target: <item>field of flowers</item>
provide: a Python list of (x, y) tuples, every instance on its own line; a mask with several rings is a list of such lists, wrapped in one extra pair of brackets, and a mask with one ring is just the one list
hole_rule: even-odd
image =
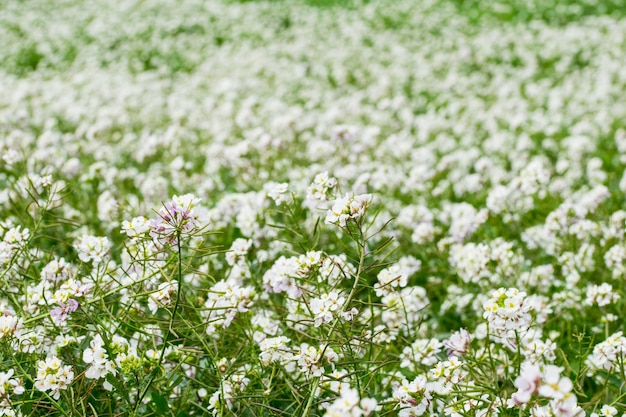
[(623, 416), (626, 411), (626, 77), (626, 11), (621, 0), (501, 0), (293, 1), (163, 0), (0, 0), (0, 416), (404, 416)]

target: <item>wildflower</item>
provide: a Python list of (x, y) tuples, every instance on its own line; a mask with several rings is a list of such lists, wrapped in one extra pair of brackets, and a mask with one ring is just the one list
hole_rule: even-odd
[(431, 383), (430, 390), (440, 395), (446, 395), (450, 394), (456, 385), (462, 383), (468, 375), (467, 371), (464, 370), (465, 363), (460, 361), (457, 357), (453, 356), (449, 360), (438, 362), (428, 373), (428, 378)]
[(184, 234), (189, 233), (202, 227), (207, 219), (207, 212), (199, 205), (200, 199), (191, 194), (186, 194), (182, 196), (173, 196), (171, 200), (165, 203), (157, 212), (157, 218), (149, 220), (150, 237), (162, 243), (166, 243), (175, 244), (178, 234)]
[(600, 370), (609, 371), (613, 371), (617, 366), (621, 367), (624, 361), (624, 358), (626, 354), (626, 339), (622, 334), (622, 332), (617, 332), (608, 337), (605, 341), (594, 346), (592, 353), (587, 358), (585, 362), (590, 369), (590, 374)]
[[(89, 367), (85, 373), (85, 377), (91, 379), (97, 379), (104, 378), (109, 374), (116, 376), (117, 373), (116, 366), (114, 361), (110, 360), (104, 345), (104, 341), (100, 335), (96, 335), (90, 342), (90, 347), (84, 350), (82, 357), (83, 361), (89, 365)], [(112, 385), (106, 380), (103, 387), (108, 390), (112, 390)]]
[(228, 328), (238, 314), (247, 312), (253, 303), (253, 299), (255, 294), (253, 288), (248, 286), (240, 286), (233, 282), (221, 280), (217, 283), (209, 290), (205, 304), (206, 309), (203, 314), (207, 321), (207, 334), (211, 335), (216, 333), (221, 328)]
[(289, 184), (285, 183), (280, 183), (270, 182), (264, 186), (268, 197), (273, 200), (276, 205), (280, 205), (287, 201), (288, 196), (287, 192)]
[(339, 359), (337, 354), (329, 345), (321, 345), (317, 348), (306, 343), (302, 343), (297, 351), (292, 358), (300, 367), (301, 372), (308, 376), (321, 376), (324, 372), (324, 365), (331, 365), (334, 369), (334, 363)]
[(43, 268), (41, 272), (41, 276), (42, 280), (53, 282), (58, 282), (67, 280), (75, 277), (77, 270), (75, 266), (68, 262), (63, 258), (55, 259), (51, 261)]
[(267, 338), (260, 342), (259, 346), (261, 351), (259, 357), (262, 365), (267, 366), (271, 363), (276, 362), (284, 365), (291, 361), (293, 356), (290, 352), (287, 345), (290, 341), (290, 339), (284, 336), (277, 336), (279, 337)]
[(432, 395), (430, 391), (427, 387), (427, 382), (425, 376), (419, 376), (411, 382), (405, 379), (399, 386), (394, 387), (393, 394), (393, 399), (397, 402), (396, 409), (399, 409), (398, 416), (401, 417), (405, 417), (420, 416), (425, 414), (432, 401)]
[[(518, 391), (514, 393), (508, 403), (509, 407), (521, 406), (529, 402), (533, 395), (538, 395), (542, 397), (552, 399), (550, 405), (553, 409), (560, 408), (567, 411), (568, 413), (576, 408), (576, 398), (571, 392), (573, 385), (572, 381), (568, 378), (560, 375), (565, 368), (549, 365), (542, 366), (528, 362), (523, 362), (520, 375), (516, 379), (514, 384)], [(536, 412), (540, 412), (541, 408), (538, 408)]]
[(551, 365), (546, 365), (543, 371), (542, 382), (538, 391), (539, 395), (549, 398), (559, 399), (564, 399), (566, 395), (573, 389), (573, 385), (570, 379), (566, 377), (561, 377), (561, 373), (564, 368)]
[(315, 327), (319, 327), (322, 323), (329, 323), (341, 310), (345, 301), (345, 297), (343, 297), (339, 291), (331, 291), (327, 294), (323, 294), (318, 298), (311, 299), (310, 304), (311, 311), (315, 318)]
[(139, 237), (144, 235), (149, 229), (149, 224), (148, 219), (142, 216), (137, 217), (129, 221), (125, 220), (122, 223), (122, 227), (121, 231), (125, 233), (129, 237)]
[(380, 271), (377, 277), (378, 281), (374, 286), (375, 291), (377, 296), (381, 296), (395, 289), (406, 287), (409, 277), (420, 269), (421, 265), (421, 261), (408, 257), (404, 257), (395, 264)]
[(179, 283), (175, 280), (169, 282), (160, 283), (156, 292), (151, 294), (148, 299), (148, 308), (153, 315), (160, 307), (165, 307), (170, 304), (172, 300), (172, 296), (177, 293)]
[(361, 399), (360, 400), (358, 392), (356, 389), (349, 388), (341, 390), (340, 397), (335, 400), (326, 410), (324, 417), (358, 417), (370, 415), (376, 408), (377, 404), (375, 400), (367, 398)]
[(443, 341), (443, 346), (447, 348), (448, 356), (461, 356), (468, 352), (470, 343), (472, 338), (470, 333), (465, 329), (460, 329), (460, 330), (451, 334), (450, 338)]
[(327, 213), (325, 221), (326, 224), (336, 224), (344, 228), (349, 220), (359, 220), (364, 214), (371, 202), (372, 198), (371, 194), (361, 194), (363, 195), (351, 196), (346, 196), (335, 201), (331, 209)]
[(21, 226), (17, 226), (8, 230), (5, 234), (3, 240), (6, 243), (14, 247), (18, 247), (24, 244), (29, 240), (30, 232), (28, 228), (21, 229)]
[(99, 237), (87, 235), (83, 235), (78, 240), (75, 246), (80, 260), (86, 263), (92, 261), (96, 265), (102, 263), (107, 255), (108, 255), (111, 247), (110, 241), (105, 237)]
[(604, 283), (600, 285), (595, 285), (591, 284), (587, 286), (586, 295), (587, 297), (584, 302), (587, 305), (591, 305), (596, 304), (600, 307), (606, 306), (610, 304), (615, 303), (621, 296), (613, 291), (613, 285), (606, 283)]
[(333, 177), (329, 176), (328, 172), (323, 172), (316, 175), (313, 181), (309, 186), (306, 191), (306, 197), (308, 200), (327, 201), (329, 197), (330, 192), (335, 188), (337, 184), (337, 180)]
[(51, 317), (54, 323), (58, 326), (63, 326), (66, 322), (69, 314), (77, 310), (79, 306), (79, 302), (73, 299), (69, 299), (66, 303), (62, 303), (58, 306), (52, 309), (50, 312)]
[(230, 249), (225, 255), (226, 261), (228, 265), (233, 266), (237, 264), (245, 264), (245, 257), (248, 252), (253, 244), (252, 240), (240, 238), (236, 238), (231, 245)]
[(497, 336), (501, 336), (510, 331), (526, 331), (530, 325), (531, 316), (529, 312), (531, 308), (525, 299), (526, 293), (513, 288), (506, 289), (500, 288), (492, 293), (488, 301), (483, 304), (484, 311), (483, 317), (488, 320), (490, 331)]
[(38, 362), (38, 370), (34, 385), (37, 390), (45, 392), (48, 392), (51, 397), (56, 400), (60, 399), (61, 390), (67, 390), (74, 377), (74, 373), (70, 365), (64, 365), (60, 359), (54, 356), (50, 356), (43, 360)]
[(606, 405), (603, 405), (600, 411), (600, 413), (595, 413), (595, 412), (590, 414), (590, 417), (611, 417), (616, 416), (618, 412), (616, 408), (612, 406), (608, 405), (604, 404)]
[(10, 337), (14, 336), (19, 335), (23, 326), (23, 322), (21, 318), (9, 313), (4, 313), (6, 314), (0, 315), (0, 340), (6, 337)]

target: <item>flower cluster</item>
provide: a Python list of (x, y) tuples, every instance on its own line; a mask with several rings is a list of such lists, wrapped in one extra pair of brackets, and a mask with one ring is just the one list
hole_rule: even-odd
[(610, 371), (619, 369), (621, 373), (624, 368), (624, 360), (626, 353), (626, 338), (622, 335), (621, 331), (610, 336), (604, 341), (594, 346), (592, 353), (587, 358), (586, 363), (589, 367), (591, 372), (596, 372), (601, 370)]
[(74, 378), (74, 373), (70, 365), (63, 365), (62, 361), (57, 357), (53, 356), (49, 356), (44, 360), (39, 361), (37, 365), (37, 374), (34, 385), (37, 390), (48, 393), (53, 399), (57, 400), (61, 397), (61, 392), (68, 389)]
[(9, 416), (14, 415), (18, 415), (12, 405), (12, 396), (23, 394), (26, 390), (19, 379), (14, 378), (14, 370), (11, 369), (6, 372), (0, 372), (0, 415), (4, 415)]
[(530, 327), (532, 318), (530, 313), (533, 305), (526, 300), (526, 293), (514, 288), (500, 288), (491, 294), (490, 298), (482, 304), (484, 311), (483, 316), (488, 322), (490, 334), (506, 342), (513, 343), (516, 339), (516, 333), (525, 333)]
[(358, 391), (355, 389), (348, 388), (341, 391), (341, 396), (334, 401), (326, 410), (324, 417), (356, 417), (369, 416), (376, 410), (377, 404), (376, 400), (371, 398), (359, 398)]
[(73, 1), (35, 0), (36, 8), (5, 0), (0, 9), (0, 85), (11, 85), (0, 101), (0, 416), (121, 415), (229, 415), (527, 417), (624, 415), (624, 307), (626, 292), (626, 106), (622, 97), (626, 87), (626, 11), (621, 0), (501, 0), (496, 1), (400, 0), (389, 2), (323, 0), (280, 2), (179, 0), (173, 9), (167, 0)]
[(520, 375), (515, 380), (515, 386), (518, 390), (512, 396), (508, 403), (509, 407), (521, 406), (528, 403), (533, 395), (546, 398), (550, 400), (547, 405), (536, 405), (531, 411), (531, 415), (536, 416), (551, 415), (555, 415), (567, 417), (576, 416), (583, 416), (584, 412), (577, 404), (576, 396), (572, 392), (573, 385), (571, 380), (561, 375), (563, 368), (552, 365), (546, 365), (543, 367), (531, 363), (525, 362), (522, 366)]
[(361, 194), (363, 195), (349, 196), (345, 196), (334, 201), (332, 208), (328, 210), (325, 220), (326, 224), (336, 224), (344, 228), (349, 220), (353, 220), (357, 221), (362, 217), (372, 201), (372, 196), (369, 194)]
[[(180, 235), (187, 234), (200, 228), (204, 227), (208, 219), (208, 214), (198, 203), (202, 200), (191, 194), (186, 194), (181, 196), (174, 195), (171, 200), (164, 203), (162, 207), (157, 211), (157, 217), (149, 220), (148, 225), (149, 234), (152, 238), (161, 243), (175, 243)], [(135, 222), (134, 231), (138, 226), (140, 230), (145, 228), (144, 224), (140, 220)], [(124, 229), (128, 235), (131, 224), (128, 224)]]
[(393, 398), (397, 403), (396, 408), (400, 409), (397, 416), (402, 417), (420, 416), (425, 414), (428, 410), (433, 398), (432, 394), (427, 385), (426, 377), (420, 376), (410, 382), (405, 379), (401, 383), (394, 386), (393, 393)]
[[(117, 372), (116, 366), (114, 361), (110, 360), (103, 340), (100, 335), (96, 335), (90, 342), (89, 347), (83, 351), (82, 358), (85, 363), (90, 365), (85, 374), (85, 376), (90, 379), (98, 379), (105, 378), (109, 374), (115, 376)], [(105, 380), (104, 385), (105, 389), (110, 390), (113, 388), (110, 382)]]

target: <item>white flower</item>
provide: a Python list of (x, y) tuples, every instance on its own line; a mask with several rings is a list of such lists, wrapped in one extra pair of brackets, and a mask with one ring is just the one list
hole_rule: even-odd
[(45, 392), (49, 391), (49, 395), (57, 401), (60, 397), (60, 391), (68, 389), (74, 377), (74, 373), (70, 365), (66, 365), (64, 366), (60, 359), (55, 356), (50, 356), (43, 360), (38, 362), (38, 370), (34, 385), (37, 390)]
[(451, 334), (450, 338), (443, 341), (443, 346), (447, 348), (448, 356), (460, 356), (468, 352), (470, 343), (472, 339), (471, 334), (465, 329), (460, 329), (460, 330)]
[(280, 205), (288, 200), (288, 194), (287, 194), (289, 183), (279, 183), (272, 182), (265, 184), (264, 189), (267, 193), (267, 196), (274, 201), (276, 205)]
[[(117, 373), (115, 362), (110, 360), (107, 352), (104, 346), (104, 341), (100, 335), (96, 335), (90, 342), (90, 347), (84, 350), (83, 353), (82, 358), (84, 362), (90, 365), (85, 373), (85, 377), (91, 379), (97, 379), (104, 378), (109, 374), (116, 375)], [(109, 385), (105, 385), (105, 389), (111, 386)]]
[(78, 240), (75, 245), (80, 260), (84, 262), (88, 262), (92, 261), (96, 265), (104, 261), (105, 257), (108, 255), (111, 248), (111, 242), (105, 237), (99, 237), (87, 235), (83, 235)]
[(327, 213), (325, 221), (326, 224), (336, 224), (344, 228), (349, 220), (357, 220), (361, 218), (371, 203), (372, 197), (370, 194), (361, 194), (363, 195), (351, 196), (346, 196), (335, 201), (331, 209)]
[(144, 235), (149, 229), (149, 220), (142, 216), (137, 217), (129, 221), (125, 220), (122, 223), (122, 232), (126, 233), (127, 237), (139, 237)]
[(532, 395), (536, 393), (542, 376), (540, 368), (538, 365), (525, 362), (522, 366), (520, 375), (515, 380), (514, 385), (518, 390), (514, 393), (509, 401), (509, 406), (519, 406), (528, 403), (530, 400)]
[(151, 313), (155, 314), (158, 308), (162, 308), (168, 306), (172, 301), (172, 296), (177, 293), (179, 283), (175, 280), (169, 282), (164, 282), (160, 283), (156, 292), (151, 294), (148, 299), (148, 307)]

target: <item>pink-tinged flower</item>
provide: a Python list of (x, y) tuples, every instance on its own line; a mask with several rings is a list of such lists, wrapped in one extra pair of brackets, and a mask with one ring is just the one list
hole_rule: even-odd
[(447, 353), (449, 357), (454, 356), (461, 356), (468, 352), (470, 343), (472, 339), (471, 334), (465, 329), (460, 329), (460, 330), (452, 334), (449, 339), (443, 341), (443, 345), (447, 348)]
[(69, 314), (77, 310), (80, 305), (76, 300), (72, 299), (68, 299), (66, 303), (62, 303), (58, 306), (54, 308), (50, 311), (51, 318), (56, 325), (61, 326), (65, 324), (67, 320)]
[(150, 236), (154, 239), (165, 243), (176, 244), (178, 235), (190, 232), (199, 228), (201, 228), (206, 216), (206, 211), (196, 205), (201, 200), (190, 194), (180, 196), (174, 196), (171, 201), (164, 203), (162, 207), (158, 210), (156, 219), (152, 219), (147, 223), (150, 231)]
[(532, 395), (537, 392), (541, 380), (542, 374), (538, 364), (523, 363), (521, 373), (515, 380), (514, 384), (518, 391), (514, 393), (509, 401), (509, 406), (519, 406), (528, 403)]

